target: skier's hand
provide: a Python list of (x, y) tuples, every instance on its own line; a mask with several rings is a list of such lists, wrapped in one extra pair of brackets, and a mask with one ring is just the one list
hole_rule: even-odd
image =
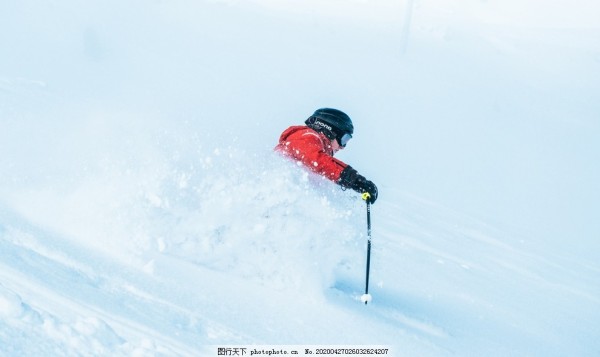
[(376, 186), (372, 181), (366, 180), (362, 184), (360, 188), (360, 189), (363, 193), (366, 192), (370, 195), (369, 196), (366, 200), (368, 202), (372, 204), (377, 200), (378, 191)]
[(352, 189), (360, 193), (368, 192), (370, 197), (367, 198), (367, 202), (373, 204), (376, 200), (378, 195), (378, 191), (376, 186), (373, 182), (368, 180), (360, 174), (350, 166), (347, 166), (342, 172), (338, 183), (343, 187)]

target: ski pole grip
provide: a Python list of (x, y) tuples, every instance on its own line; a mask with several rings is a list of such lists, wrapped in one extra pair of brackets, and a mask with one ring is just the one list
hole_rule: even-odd
[(363, 192), (361, 196), (363, 200), (367, 201), (371, 196), (368, 192)]

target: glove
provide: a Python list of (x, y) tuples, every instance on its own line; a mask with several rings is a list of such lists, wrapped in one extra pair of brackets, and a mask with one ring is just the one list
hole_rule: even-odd
[(364, 176), (361, 175), (349, 165), (342, 171), (338, 184), (345, 188), (349, 188), (359, 193), (363, 193), (367, 192), (371, 196), (366, 200), (371, 204), (375, 202), (377, 198), (378, 192), (376, 185), (371, 181), (367, 180)]

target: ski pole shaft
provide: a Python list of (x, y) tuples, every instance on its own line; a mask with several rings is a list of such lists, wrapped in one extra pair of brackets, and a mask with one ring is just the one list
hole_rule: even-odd
[(370, 296), (368, 292), (369, 290), (370, 264), (371, 246), (371, 229), (370, 208), (370, 204), (369, 200), (370, 196), (368, 193), (363, 193), (362, 198), (366, 201), (367, 217), (367, 234), (368, 238), (367, 247), (366, 275), (365, 289), (364, 300), (366, 306), (369, 300), (370, 300)]

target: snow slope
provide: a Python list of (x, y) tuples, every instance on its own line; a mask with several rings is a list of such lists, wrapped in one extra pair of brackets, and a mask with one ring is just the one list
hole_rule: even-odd
[[(339, 345), (388, 346), (394, 356), (566, 355), (593, 356), (600, 354), (600, 281), (599, 250), (600, 114), (600, 31), (595, 2), (487, 1), (305, 1), (109, 1), (83, 4), (68, 0), (49, 2), (29, 0), (0, 4), (0, 269), (0, 356), (216, 356), (218, 346)], [(373, 208), (372, 303), (365, 307), (358, 299), (363, 292), (366, 239), (365, 206), (357, 195), (309, 174), (271, 152), (280, 132), (322, 106), (338, 107), (350, 113), (357, 127), (355, 138), (339, 156), (379, 185), (381, 195)]]

